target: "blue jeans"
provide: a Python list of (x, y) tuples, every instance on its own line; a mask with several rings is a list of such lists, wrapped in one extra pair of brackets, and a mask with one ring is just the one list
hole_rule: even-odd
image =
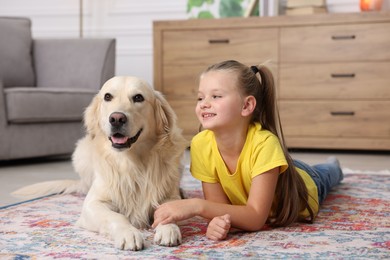
[(318, 191), (319, 203), (321, 204), (325, 199), (328, 194), (332, 188), (340, 183), (343, 178), (343, 174), (341, 169), (339, 165), (335, 163), (327, 163), (319, 164), (311, 166), (301, 161), (297, 160), (293, 160), (295, 166), (307, 172), (311, 176), (317, 187)]

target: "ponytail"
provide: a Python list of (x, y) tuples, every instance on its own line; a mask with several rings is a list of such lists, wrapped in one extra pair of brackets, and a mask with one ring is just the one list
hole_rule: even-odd
[[(309, 196), (306, 185), (294, 166), (293, 161), (288, 151), (285, 141), (279, 114), (279, 110), (277, 104), (275, 86), (273, 76), (270, 70), (266, 67), (262, 65), (257, 67), (260, 77), (260, 86), (261, 92), (258, 96), (260, 100), (259, 101), (257, 115), (252, 120), (260, 122), (261, 126), (274, 134), (278, 137), (285, 157), (289, 166), (285, 172), (279, 175), (275, 193), (275, 198), (278, 203), (273, 205), (271, 211), (271, 215), (269, 219), (269, 224), (272, 226), (287, 226), (297, 221), (314, 222), (315, 215), (308, 202)], [(309, 220), (299, 219), (299, 214), (303, 209), (308, 209), (310, 216)], [(251, 68), (254, 73), (255, 71), (252, 66)]]

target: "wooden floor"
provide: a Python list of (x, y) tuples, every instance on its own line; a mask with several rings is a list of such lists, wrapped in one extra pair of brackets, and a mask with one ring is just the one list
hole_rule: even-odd
[[(74, 179), (78, 178), (72, 167), (71, 161), (67, 158), (63, 159), (49, 160), (32, 160), (15, 162), (11, 163), (7, 162), (0, 162), (0, 207), (9, 204), (21, 201), (9, 195), (12, 191), (23, 186), (34, 183), (48, 180), (63, 179)], [(314, 164), (324, 162), (328, 156), (336, 156), (339, 160), (344, 171), (352, 170), (376, 172), (381, 171), (386, 173), (390, 171), (390, 153), (360, 152), (343, 152), (321, 151), (291, 151), (292, 157), (306, 162), (310, 164)], [(189, 152), (187, 151), (184, 157), (184, 163), (189, 163)]]

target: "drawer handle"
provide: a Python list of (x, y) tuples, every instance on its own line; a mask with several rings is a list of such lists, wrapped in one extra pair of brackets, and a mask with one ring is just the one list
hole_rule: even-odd
[(340, 35), (338, 36), (332, 36), (332, 40), (352, 40), (356, 38), (356, 36), (354, 35)]
[(355, 73), (350, 73), (342, 74), (332, 73), (331, 76), (333, 78), (353, 78), (355, 77)]
[(353, 111), (333, 111), (329, 113), (333, 116), (354, 116), (355, 114), (355, 112)]
[(230, 40), (228, 39), (211, 39), (207, 42), (209, 42), (209, 44), (229, 44)]

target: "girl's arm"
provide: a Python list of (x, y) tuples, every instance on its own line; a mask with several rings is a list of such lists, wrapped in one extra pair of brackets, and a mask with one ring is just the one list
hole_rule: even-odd
[(210, 183), (202, 182), (202, 188), (203, 194), (206, 200), (213, 202), (225, 204), (231, 204), (220, 183)]
[(247, 204), (242, 206), (217, 203), (211, 201), (211, 197), (214, 191), (207, 189), (210, 187), (205, 187), (204, 193), (206, 200), (203, 204), (199, 215), (208, 219), (211, 219), (217, 216), (221, 216), (227, 214), (231, 215), (230, 216), (231, 225), (236, 228), (247, 231), (259, 231), (264, 225), (269, 215), (274, 196), (279, 173), (279, 167), (278, 167), (257, 176), (253, 178)]
[(158, 207), (155, 212), (155, 220), (152, 226), (155, 227), (159, 224), (165, 224), (184, 220), (196, 216), (201, 216), (210, 220), (218, 216), (222, 216), (226, 214), (230, 215), (230, 220), (233, 227), (248, 231), (258, 231), (263, 227), (268, 217), (271, 207), (279, 174), (279, 166), (253, 178), (247, 205), (231, 205), (224, 192), (219, 184), (203, 184), (203, 189), (205, 200), (195, 198), (168, 202)]

